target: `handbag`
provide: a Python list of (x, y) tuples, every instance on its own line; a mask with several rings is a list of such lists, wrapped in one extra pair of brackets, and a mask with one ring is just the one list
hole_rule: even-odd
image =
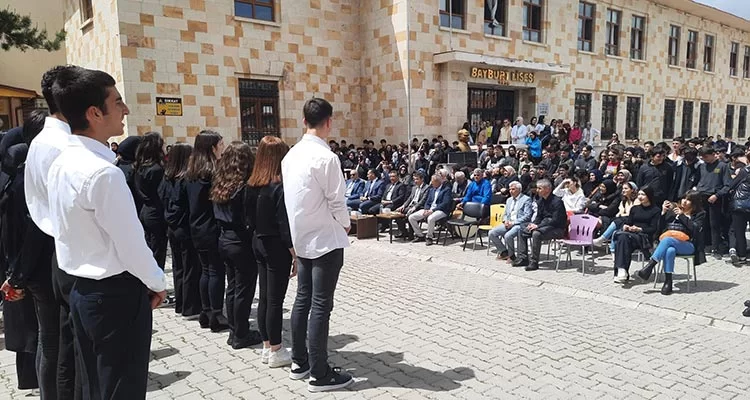
[(690, 236), (686, 228), (682, 223), (675, 221), (667, 224), (667, 228), (665, 232), (660, 235), (659, 239), (663, 240), (668, 237), (670, 237), (682, 241), (690, 241)]

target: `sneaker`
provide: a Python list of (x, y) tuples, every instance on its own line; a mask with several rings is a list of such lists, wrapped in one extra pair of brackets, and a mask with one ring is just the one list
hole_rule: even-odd
[(434, 242), (432, 238), (426, 238), (426, 246), (431, 246), (435, 243)]
[(282, 347), (280, 349), (274, 352), (269, 350), (270, 354), (268, 358), (268, 366), (271, 368), (277, 368), (287, 366), (292, 364), (292, 358), (290, 352), (286, 348)]
[(735, 249), (730, 249), (729, 252), (729, 254), (731, 261), (732, 264), (737, 265), (740, 261), (739, 257)]
[(415, 243), (423, 242), (427, 239), (423, 236), (417, 236), (410, 242)]
[(713, 259), (720, 260), (718, 261), (722, 260), (722, 256), (721, 253), (717, 252), (712, 252), (712, 256), (715, 258)]
[(308, 390), (315, 393), (341, 389), (346, 387), (353, 383), (354, 381), (351, 375), (345, 372), (342, 372), (340, 368), (336, 367), (330, 369), (328, 374), (324, 378), (318, 379), (312, 378), (308, 384)]
[(269, 346), (269, 348), (265, 348), (265, 346), (262, 350), (261, 357), (261, 363), (264, 364), (268, 364), (270, 353), (271, 355), (271, 350)]
[(597, 247), (603, 247), (606, 241), (606, 238), (602, 236), (599, 237), (594, 239), (593, 241), (593, 245)]
[(629, 274), (626, 270), (622, 268), (618, 268), (617, 276), (615, 277), (614, 281), (618, 283), (626, 283), (629, 279)]
[(310, 373), (310, 369), (309, 362), (305, 362), (303, 365), (299, 365), (293, 362), (291, 366), (290, 375), (290, 379), (295, 380), (300, 380), (304, 379), (308, 377)]

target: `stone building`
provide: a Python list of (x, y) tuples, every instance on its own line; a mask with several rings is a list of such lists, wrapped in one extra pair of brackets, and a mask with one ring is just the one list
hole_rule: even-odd
[(129, 134), (160, 130), (170, 143), (194, 136), (203, 128), (216, 129), (227, 137), (256, 141), (263, 134), (277, 134), (293, 143), (303, 131), (301, 110), (305, 100), (315, 95), (330, 100), (336, 109), (334, 125), (337, 137), (357, 142), (365, 138), (385, 138), (395, 143), (411, 137), (452, 136), (464, 122), (543, 115), (568, 121), (590, 121), (607, 136), (616, 131), (622, 138), (658, 139), (679, 136), (746, 136), (750, 81), (750, 21), (688, 0), (166, 0), (65, 0), (68, 62), (106, 70), (115, 76), (132, 112), (126, 123)]

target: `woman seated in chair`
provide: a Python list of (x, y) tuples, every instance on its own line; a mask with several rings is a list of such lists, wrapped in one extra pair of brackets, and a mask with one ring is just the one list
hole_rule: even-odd
[(664, 264), (665, 280), (660, 293), (666, 295), (672, 294), (672, 275), (674, 271), (675, 256), (694, 255), (695, 266), (705, 262), (702, 228), (705, 220), (705, 213), (702, 209), (701, 195), (695, 191), (688, 191), (678, 204), (665, 201), (662, 207), (660, 222), (663, 232), (660, 237), (660, 241), (646, 266), (636, 273), (639, 278), (646, 281), (650, 278), (654, 268), (661, 260)]
[(554, 195), (560, 197), (564, 204), (566, 212), (568, 216), (582, 212), (586, 205), (587, 199), (580, 186), (580, 182), (576, 179), (564, 179), (553, 192)]
[(618, 207), (620, 204), (620, 195), (617, 190), (617, 184), (612, 180), (606, 180), (600, 184), (595, 193), (588, 202), (586, 208), (587, 214), (598, 217), (599, 223), (598, 227), (609, 226), (618, 213)]
[(652, 188), (645, 186), (638, 193), (638, 198), (641, 204), (632, 207), (629, 214), (623, 221), (622, 229), (614, 233), (615, 249), (614, 266), (615, 282), (622, 283), (626, 283), (629, 278), (629, 269), (634, 251), (639, 250), (645, 253), (651, 250), (653, 239), (653, 235), (657, 232), (659, 220), (659, 207), (653, 204), (654, 192)]
[(501, 168), (497, 168), (493, 170), (494, 179), (492, 181), (492, 204), (504, 204), (507, 199), (510, 195), (509, 188), (510, 183), (516, 181), (520, 181), (514, 168), (510, 166), (506, 166)]
[[(616, 231), (622, 228), (624, 219), (628, 216), (633, 206), (641, 204), (637, 197), (637, 193), (638, 188), (636, 184), (632, 182), (627, 182), (622, 185), (621, 193), (621, 197), (619, 202), (618, 211), (605, 230), (600, 237), (594, 239), (594, 246), (602, 246), (607, 240), (611, 240)], [(610, 244), (610, 251), (614, 253), (614, 240)], [(602, 221), (602, 226), (605, 226), (604, 221)]]

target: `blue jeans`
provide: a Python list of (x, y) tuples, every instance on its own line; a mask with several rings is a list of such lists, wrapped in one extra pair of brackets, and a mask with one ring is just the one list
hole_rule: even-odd
[(611, 240), (609, 245), (611, 251), (614, 252), (615, 247), (615, 243), (613, 239), (612, 241), (613, 236), (617, 229), (615, 222), (611, 222), (610, 224), (602, 234), (602, 235), (605, 239)]
[(695, 249), (693, 243), (688, 241), (682, 241), (669, 237), (660, 241), (652, 255), (651, 259), (655, 261), (663, 261), (664, 265), (664, 273), (673, 273), (675, 260), (676, 255), (692, 255)]
[(509, 230), (502, 224), (489, 231), (488, 236), (488, 240), (496, 247), (498, 255), (499, 254), (507, 250), (509, 256), (515, 256), (514, 240), (520, 231), (520, 224), (513, 225)]

